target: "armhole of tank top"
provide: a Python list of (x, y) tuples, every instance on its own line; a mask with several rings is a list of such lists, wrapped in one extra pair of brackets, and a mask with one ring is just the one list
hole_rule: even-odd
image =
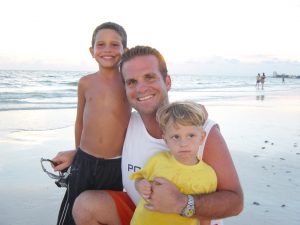
[(215, 125), (218, 125), (215, 122), (209, 119), (205, 122), (205, 123), (203, 127), (205, 132), (206, 132), (206, 135), (203, 142), (199, 147), (198, 154), (198, 158), (201, 162), (202, 159), (205, 146), (207, 139), (208, 136), (210, 132), (212, 127)]

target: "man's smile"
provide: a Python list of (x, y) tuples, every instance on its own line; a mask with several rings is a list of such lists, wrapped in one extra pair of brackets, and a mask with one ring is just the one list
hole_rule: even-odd
[(150, 95), (142, 97), (137, 98), (139, 102), (140, 101), (145, 101), (152, 98), (153, 96), (154, 98), (154, 94), (153, 94), (151, 95)]

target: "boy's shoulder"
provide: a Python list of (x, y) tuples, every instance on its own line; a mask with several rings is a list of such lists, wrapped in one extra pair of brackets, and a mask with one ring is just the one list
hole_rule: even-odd
[(84, 83), (94, 80), (96, 77), (97, 79), (98, 74), (97, 76), (97, 72), (95, 73), (93, 73), (82, 76), (79, 80), (80, 83)]
[(87, 80), (92, 79), (98, 76), (98, 74), (96, 71), (95, 73), (91, 73), (83, 76), (79, 79), (81, 80), (84, 79), (82, 80)]

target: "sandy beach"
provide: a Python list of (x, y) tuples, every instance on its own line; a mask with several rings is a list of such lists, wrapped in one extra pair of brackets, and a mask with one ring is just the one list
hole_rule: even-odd
[[(225, 220), (225, 225), (241, 225), (266, 224), (270, 225), (285, 224), (296, 225), (300, 224), (299, 212), (300, 202), (300, 92), (298, 90), (291, 92), (283, 92), (270, 98), (267, 94), (262, 100), (260, 96), (228, 100), (205, 102), (210, 118), (219, 123), (230, 150), (243, 187), (245, 198), (244, 210), (240, 215)], [(17, 131), (6, 132), (2, 130), (0, 138), (0, 225), (55, 225), (58, 211), (65, 189), (56, 187), (55, 183), (42, 170), (40, 164), (40, 157), (51, 158), (60, 150), (72, 149), (74, 145), (73, 136), (73, 125), (69, 125), (59, 129), (47, 130)], [(8, 127), (12, 124), (36, 124), (46, 122), (50, 124), (63, 120), (71, 121), (63, 124), (72, 124), (75, 116), (75, 109), (59, 109), (61, 110), (11, 111), (0, 111), (0, 127)]]

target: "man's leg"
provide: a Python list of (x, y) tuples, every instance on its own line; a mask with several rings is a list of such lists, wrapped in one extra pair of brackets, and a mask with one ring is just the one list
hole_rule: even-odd
[(121, 225), (121, 223), (118, 214), (117, 209), (113, 200), (109, 194), (104, 191), (94, 190), (90, 190), (82, 193), (76, 198), (72, 211), (73, 215), (76, 225), (87, 225), (85, 224), (94, 225), (104, 224), (111, 225)]

